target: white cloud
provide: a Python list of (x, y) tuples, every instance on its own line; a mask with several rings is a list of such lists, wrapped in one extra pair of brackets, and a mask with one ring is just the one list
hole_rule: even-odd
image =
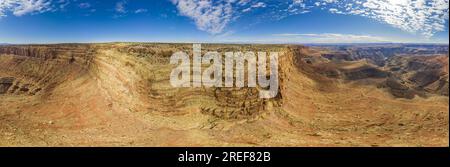
[(134, 13), (138, 14), (141, 13), (145, 13), (149, 11), (146, 9), (141, 8), (141, 9), (134, 10), (136, 11)]
[(262, 8), (266, 7), (266, 4), (263, 2), (259, 2), (254, 4), (250, 7), (255, 8)]
[(284, 2), (280, 2), (272, 0), (257, 0), (253, 1), (249, 0), (172, 0), (177, 7), (181, 15), (186, 16), (194, 20), (199, 29), (214, 34), (221, 33), (226, 26), (235, 18), (237, 18), (255, 8), (260, 8), (265, 7), (273, 3), (278, 3), (275, 5), (271, 5), (262, 16), (251, 16), (254, 17), (271, 18), (277, 20), (293, 15), (307, 13), (314, 10), (316, 8), (336, 14), (356, 15), (373, 19), (410, 33), (417, 34), (428, 39), (436, 33), (445, 30), (449, 15), (449, 0), (338, 0), (293, 0)]
[(125, 7), (125, 6), (127, 2), (125, 1), (120, 1), (116, 3), (115, 7), (115, 11), (119, 13), (123, 13), (121, 14), (127, 13), (127, 11)]
[(248, 7), (250, 8), (243, 9), (242, 12), (245, 12), (243, 13), (251, 11), (252, 8)]
[(255, 8), (265, 8), (267, 5), (263, 2), (258, 2), (251, 5), (251, 6), (242, 10), (243, 13), (248, 12)]
[(0, 0), (0, 17), (5, 17), (10, 11), (13, 15), (18, 16), (22, 16), (27, 14), (40, 13), (45, 12), (51, 10), (51, 0)]
[(239, 0), (238, 5), (242, 5), (241, 6), (248, 4), (251, 0)]
[(233, 15), (233, 10), (232, 3), (238, 2), (235, 0), (221, 0), (217, 1), (207, 0), (171, 0), (176, 6), (178, 10), (181, 15), (186, 16), (193, 19), (198, 29), (205, 31), (212, 34), (218, 34), (223, 32), (224, 28), (229, 24), (232, 19)]
[(82, 3), (78, 4), (78, 7), (84, 9), (90, 8), (91, 6), (91, 4), (86, 2), (84, 3)]
[(59, 0), (57, 1), (58, 7), (60, 10), (65, 10), (66, 8), (70, 3), (70, 1), (68, 0)]
[(329, 11), (332, 13), (338, 13), (340, 11), (334, 8), (330, 8)]
[(437, 32), (445, 30), (445, 24), (449, 17), (449, 0), (364, 0), (347, 0), (341, 1), (327, 0), (323, 0), (328, 7), (331, 13), (344, 14), (357, 15), (374, 19), (411, 33), (417, 33), (426, 38), (430, 38)]

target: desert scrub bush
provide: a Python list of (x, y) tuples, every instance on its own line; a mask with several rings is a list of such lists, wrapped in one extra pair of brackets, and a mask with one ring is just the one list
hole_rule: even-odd
[(128, 61), (126, 61), (125, 64), (125, 66), (132, 67), (136, 66), (132, 63)]
[(159, 55), (161, 55), (163, 57), (168, 57), (172, 56), (173, 52), (172, 50), (163, 50), (161, 51), (160, 51)]

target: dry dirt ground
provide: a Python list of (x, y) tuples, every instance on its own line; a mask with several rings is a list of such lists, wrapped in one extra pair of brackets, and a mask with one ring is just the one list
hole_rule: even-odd
[[(281, 87), (279, 96), (273, 100), (262, 101), (247, 94), (250, 89), (234, 90), (218, 90), (210, 88), (172, 88), (169, 83), (170, 73), (174, 66), (169, 64), (169, 55), (175, 51), (191, 50), (190, 45), (162, 44), (135, 44), (118, 43), (111, 44), (35, 46), (31, 49), (24, 47), (9, 50), (0, 56), (0, 78), (11, 77), (15, 79), (7, 92), (0, 94), (0, 146), (444, 146), (449, 147), (449, 96), (431, 95), (427, 97), (416, 97), (412, 99), (396, 98), (385, 89), (368, 83), (377, 81), (368, 79), (363, 82), (324, 78), (304, 70), (299, 62), (299, 55), (284, 46), (205, 46), (211, 50), (220, 49), (224, 51), (228, 49), (261, 50), (282, 51), (280, 58)], [(237, 93), (231, 98), (222, 96), (228, 92)]]

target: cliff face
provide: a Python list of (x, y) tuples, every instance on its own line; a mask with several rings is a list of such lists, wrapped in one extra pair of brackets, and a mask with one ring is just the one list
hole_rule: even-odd
[[(208, 88), (204, 87), (200, 88), (175, 88), (170, 86), (170, 72), (175, 66), (169, 64), (170, 55), (177, 51), (182, 51), (192, 56), (192, 45), (175, 44), (166, 46), (162, 45), (151, 46), (147, 45), (141, 45), (121, 46), (114, 49), (121, 54), (125, 54), (135, 56), (138, 60), (129, 61), (131, 66), (135, 69), (139, 69), (138, 78), (147, 78), (141, 81), (141, 86), (147, 88), (139, 90), (145, 99), (153, 104), (158, 104), (147, 107), (160, 111), (173, 112), (183, 110), (187, 107), (198, 107), (202, 114), (208, 115), (223, 120), (236, 120), (255, 119), (272, 107), (279, 108), (283, 92), (279, 92), (278, 96), (272, 99), (260, 99), (259, 92), (263, 89), (259, 87), (253, 88)], [(203, 45), (202, 52), (203, 54), (209, 51), (217, 51), (223, 55), (227, 51), (253, 50), (257, 51), (255, 47), (250, 45), (245, 46), (233, 45), (226, 46), (214, 45)], [(271, 48), (267, 48), (261, 47), (266, 51), (282, 51), (286, 49), (280, 46), (276, 46)], [(284, 59), (285, 55), (280, 55), (279, 69), (285, 65)], [(283, 72), (281, 71), (279, 80), (283, 81)], [(235, 74), (232, 80), (236, 80)]]
[(448, 96), (449, 92), (448, 87), (449, 74), (448, 71), (449, 67), (448, 63), (449, 61), (449, 57), (445, 55), (441, 55), (437, 56), (397, 56), (392, 58), (387, 61), (388, 62), (385, 68), (392, 71), (392, 77), (397, 79), (399, 84), (401, 84), (412, 92), (416, 92), (416, 94), (423, 94), (423, 92), (426, 92), (434, 94)]
[[(398, 95), (414, 99), (408, 100), (395, 98), (384, 89), (376, 88), (393, 75), (390, 71), (364, 61), (332, 60), (321, 55), (322, 51), (303, 46), (265, 45), (202, 45), (204, 51), (218, 51), (222, 53), (229, 51), (273, 51), (280, 52), (279, 61), (279, 94), (273, 99), (261, 99), (258, 95), (262, 88), (175, 88), (170, 85), (170, 74), (175, 65), (170, 65), (170, 56), (177, 51), (184, 51), (192, 56), (192, 44), (161, 44), (115, 43), (111, 44), (68, 44), (60, 45), (0, 46), (0, 145), (66, 146), (70, 145), (85, 146), (115, 146), (119, 145), (146, 146), (185, 146), (189, 145), (210, 146), (225, 146), (229, 145), (242, 146), (323, 146), (418, 145), (448, 145), (448, 96), (432, 96), (425, 98), (416, 97), (414, 93), (404, 94), (412, 88), (404, 85), (403, 80), (393, 80), (387, 83), (389, 87), (399, 89)], [(443, 81), (428, 83), (428, 76), (417, 73), (409, 78), (431, 90), (448, 89), (448, 79)], [(432, 65), (425, 67), (407, 61), (396, 67), (416, 69), (427, 72)], [(405, 137), (398, 136), (405, 133)], [(428, 105), (432, 101), (434, 105)]]
[(329, 59), (335, 59), (351, 61), (355, 61), (365, 59), (370, 61), (374, 64), (379, 66), (383, 66), (386, 64), (386, 60), (397, 56), (406, 55), (448, 55), (448, 51), (449, 49), (448, 45), (436, 45), (404, 44), (394, 44), (382, 45), (372, 44), (366, 45), (362, 44), (360, 45), (353, 45), (331, 46), (325, 46), (325, 48), (331, 49), (333, 52), (323, 54), (323, 56)]
[(395, 97), (400, 98), (412, 99), (416, 96), (427, 97), (438, 95), (448, 96), (448, 46), (442, 45), (410, 45), (376, 46), (355, 45), (357, 46), (323, 47), (318, 49), (323, 49), (319, 57), (323, 59), (320, 63), (310, 63), (310, 66), (315, 67), (315, 72), (324, 76), (351, 82), (355, 81), (368, 83), (387, 90)]
[(93, 47), (89, 45), (71, 44), (73, 45), (67, 44), (62, 44), (60, 45), (12, 45), (4, 46), (0, 47), (0, 53), (7, 55), (14, 55), (40, 59), (47, 60), (60, 58), (58, 59), (70, 58), (68, 59), (76, 58), (85, 59), (86, 62), (89, 58), (87, 57), (92, 57), (93, 51)]
[(19, 94), (26, 94), (33, 95), (44, 91), (49, 91), (57, 85), (65, 80), (72, 79), (86, 72), (93, 57), (93, 51), (87, 46), (55, 45), (57, 46), (4, 46), (0, 47), (0, 52), (2, 55), (0, 58), (0, 69), (2, 76), (1, 80), (3, 81), (2, 85), (3, 89), (2, 93)]

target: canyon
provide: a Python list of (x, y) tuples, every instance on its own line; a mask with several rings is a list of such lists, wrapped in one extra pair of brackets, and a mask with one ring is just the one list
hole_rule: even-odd
[(259, 98), (259, 93), (265, 89), (258, 87), (172, 87), (170, 83), (170, 73), (177, 66), (170, 63), (171, 54), (181, 51), (186, 52), (192, 60), (192, 44), (142, 43), (99, 43), (94, 44), (12, 45), (0, 45), (0, 146), (217, 146), (427, 146), (449, 146), (449, 98), (449, 68), (448, 45), (377, 44), (369, 45), (316, 45), (310, 46), (294, 45), (224, 44), (203, 44), (202, 52), (215, 51), (220, 53), (241, 51), (266, 52), (279, 52), (279, 92), (274, 98), (266, 99)]

